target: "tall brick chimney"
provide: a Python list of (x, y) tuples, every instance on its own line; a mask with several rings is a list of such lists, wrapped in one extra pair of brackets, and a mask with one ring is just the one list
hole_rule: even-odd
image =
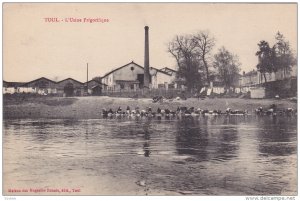
[(149, 88), (150, 79), (149, 64), (149, 38), (148, 33), (149, 27), (147, 26), (145, 26), (145, 47), (144, 64), (144, 88)]

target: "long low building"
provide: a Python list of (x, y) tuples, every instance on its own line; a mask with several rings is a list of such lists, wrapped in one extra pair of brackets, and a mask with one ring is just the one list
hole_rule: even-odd
[[(74, 79), (69, 78), (56, 82), (44, 77), (39, 78), (26, 83), (22, 82), (11, 82), (3, 81), (3, 94), (26, 93), (34, 93), (42, 95), (46, 95), (69, 96), (74, 96), (95, 95), (101, 95), (102, 90), (106, 90), (106, 85), (99, 82), (95, 80), (91, 80), (87, 82), (83, 83)], [(88, 94), (87, 91), (87, 86), (88, 88)]]

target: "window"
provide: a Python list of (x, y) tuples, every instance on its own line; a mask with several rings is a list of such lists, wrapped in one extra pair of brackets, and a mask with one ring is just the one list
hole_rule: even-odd
[(121, 89), (124, 89), (125, 88), (124, 83), (121, 83), (120, 86)]
[(134, 89), (134, 84), (131, 84), (130, 87), (132, 89)]

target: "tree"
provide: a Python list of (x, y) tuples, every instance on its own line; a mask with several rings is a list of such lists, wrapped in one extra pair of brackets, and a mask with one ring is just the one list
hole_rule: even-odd
[(175, 59), (177, 63), (178, 67), (177, 77), (184, 78), (188, 90), (197, 89), (201, 88), (203, 84), (203, 82), (201, 78), (200, 69), (200, 63), (198, 58), (196, 49), (197, 45), (192, 35), (187, 35), (183, 36), (176, 36), (168, 45), (168, 51)]
[(276, 67), (276, 71), (279, 70), (283, 70), (284, 77), (286, 77), (287, 72), (289, 72), (290, 71), (292, 66), (296, 64), (296, 60), (293, 54), (291, 48), (290, 50), (290, 45), (288, 41), (286, 41), (284, 36), (278, 31), (275, 37), (276, 41), (276, 43), (273, 48), (274, 48), (275, 52), (275, 56), (274, 65)]
[(212, 37), (208, 31), (199, 31), (193, 38), (195, 41), (197, 49), (197, 52), (201, 62), (202, 62), (205, 68), (207, 82), (209, 83), (210, 81), (210, 77), (208, 59), (209, 61), (210, 55), (212, 50), (215, 45), (215, 41), (214, 37)]
[(258, 71), (264, 76), (265, 82), (267, 82), (266, 77), (266, 73), (271, 73), (276, 71), (276, 67), (275, 62), (276, 64), (275, 48), (270, 48), (269, 43), (263, 40), (258, 44), (259, 48), (259, 51), (256, 52), (256, 56), (258, 56), (258, 62), (257, 67), (256, 65)]
[(276, 41), (275, 45), (273, 45), (272, 49), (269, 45), (269, 43), (263, 40), (258, 45), (260, 50), (256, 52), (256, 56), (258, 56), (258, 61), (257, 68), (260, 73), (264, 76), (265, 82), (267, 82), (266, 77), (266, 73), (269, 73), (276, 72), (282, 69), (284, 77), (286, 77), (287, 73), (291, 70), (292, 66), (296, 64), (296, 59), (293, 54), (288, 41), (286, 41), (284, 35), (279, 32), (278, 31), (275, 37)]
[(234, 86), (234, 82), (235, 82), (237, 78), (237, 74), (239, 73), (240, 69), (240, 65), (241, 65), (239, 61), (238, 56), (234, 54), (229, 52), (225, 47), (223, 47), (219, 49), (217, 54), (214, 55), (214, 58), (213, 65), (217, 70), (218, 71), (217, 74), (223, 83), (224, 83), (225, 87), (229, 87)]

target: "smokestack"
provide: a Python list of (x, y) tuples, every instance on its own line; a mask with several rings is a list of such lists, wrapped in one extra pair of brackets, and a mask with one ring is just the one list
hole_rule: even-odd
[(145, 26), (145, 47), (144, 64), (144, 88), (149, 88), (150, 79), (149, 64), (149, 38), (148, 33), (149, 27), (147, 26)]

